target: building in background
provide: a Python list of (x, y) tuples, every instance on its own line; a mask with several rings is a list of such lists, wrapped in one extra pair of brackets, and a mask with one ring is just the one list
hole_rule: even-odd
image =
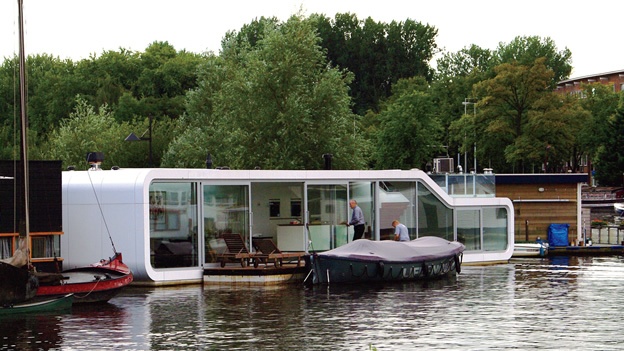
[(558, 83), (556, 91), (558, 92), (570, 94), (582, 94), (582, 85), (595, 83), (599, 83), (612, 86), (615, 93), (624, 90), (624, 70), (619, 70), (603, 73), (573, 78), (562, 81)]

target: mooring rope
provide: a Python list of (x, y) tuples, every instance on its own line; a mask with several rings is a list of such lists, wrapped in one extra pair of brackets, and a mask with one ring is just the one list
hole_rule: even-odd
[(99, 283), (102, 279), (98, 277), (96, 279), (96, 283), (89, 292), (82, 296), (79, 296), (74, 294), (74, 297), (80, 299), (88, 297), (95, 289), (99, 284)]

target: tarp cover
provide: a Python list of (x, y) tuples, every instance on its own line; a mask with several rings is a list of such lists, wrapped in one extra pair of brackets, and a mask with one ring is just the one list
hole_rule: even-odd
[(568, 232), (569, 224), (556, 224), (554, 223), (549, 225), (548, 232), (548, 241), (550, 246), (569, 246), (568, 237)]
[(376, 262), (380, 261), (389, 262), (416, 262), (447, 257), (455, 255), (464, 251), (464, 245), (458, 242), (451, 242), (441, 238), (431, 236), (427, 236), (406, 242), (392, 241), (388, 240), (380, 241), (373, 241), (366, 239), (359, 239), (335, 249), (317, 254), (321, 257), (327, 257), (340, 258), (363, 261), (369, 261)]

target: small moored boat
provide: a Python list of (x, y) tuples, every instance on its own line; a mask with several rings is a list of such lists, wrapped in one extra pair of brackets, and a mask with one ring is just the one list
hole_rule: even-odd
[(66, 311), (72, 308), (73, 294), (67, 294), (61, 296), (48, 298), (40, 300), (37, 299), (17, 304), (8, 305), (0, 307), (0, 316), (9, 316), (25, 314), (57, 313)]
[(547, 256), (548, 252), (549, 244), (542, 242), (537, 242), (535, 243), (515, 243), (513, 252), (512, 257), (542, 257)]
[(112, 258), (87, 266), (66, 270), (58, 274), (53, 274), (48, 278), (39, 277), (40, 283), (37, 293), (37, 298), (42, 297), (61, 296), (70, 293), (75, 294), (74, 303), (101, 303), (106, 302), (118, 294), (121, 289), (130, 284), (133, 280), (133, 276), (129, 268), (123, 263), (121, 253), (117, 253)]
[(312, 284), (346, 283), (408, 281), (436, 278), (460, 272), (462, 257), (465, 246), (459, 242), (451, 241), (436, 237), (426, 236), (408, 242), (388, 241), (373, 241), (365, 239), (357, 240), (337, 248), (310, 256), (310, 262), (312, 269)]

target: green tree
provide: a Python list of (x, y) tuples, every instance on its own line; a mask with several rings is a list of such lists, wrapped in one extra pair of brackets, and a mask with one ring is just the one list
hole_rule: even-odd
[(555, 89), (557, 83), (568, 78), (572, 70), (571, 60), (572, 54), (568, 48), (559, 51), (554, 41), (550, 37), (543, 38), (536, 36), (518, 36), (509, 43), (500, 43), (496, 51), (496, 64), (509, 63), (517, 62), (519, 64), (529, 66), (533, 65), (536, 59), (544, 58), (544, 65), (553, 72), (549, 85), (550, 89)]
[(568, 96), (562, 96), (554, 92), (549, 92), (533, 103), (527, 114), (527, 119), (522, 135), (517, 138), (514, 144), (509, 146), (507, 151), (510, 160), (521, 161), (525, 164), (537, 165), (542, 164), (544, 172), (562, 172), (569, 169), (567, 165), (573, 158), (578, 132), (589, 117), (589, 113), (582, 109), (575, 98)]
[(574, 158), (576, 164), (580, 163), (580, 158), (586, 155), (589, 157), (590, 164), (597, 155), (599, 149), (609, 137), (609, 121), (615, 114), (621, 94), (614, 92), (612, 86), (598, 83), (587, 84), (582, 86), (582, 93), (578, 99), (580, 106), (590, 114), (579, 133), (577, 139), (578, 141), (575, 149)]
[(184, 51), (177, 52), (168, 42), (153, 42), (141, 56), (141, 71), (136, 83), (137, 87), (134, 96), (142, 106), (142, 113), (156, 117), (165, 116), (176, 119), (184, 113), (185, 94), (189, 90), (196, 87), (197, 81), (196, 71), (199, 64), (205, 60), (202, 56)]
[[(550, 88), (553, 72), (544, 65), (545, 58), (539, 58), (530, 66), (522, 65), (516, 62), (495, 67), (496, 76), (478, 83), (474, 87), (474, 95), (480, 97), (477, 107), (478, 113), (475, 121), (470, 121), (468, 116), (462, 117), (463, 121), (455, 123), (452, 127), (456, 138), (468, 138), (470, 144), (478, 141), (481, 160), (488, 155), (488, 160), (498, 172), (530, 171), (542, 163), (560, 165), (566, 157), (570, 157), (570, 150), (575, 140), (575, 133), (579, 128), (579, 121), (572, 116), (581, 116), (568, 99), (562, 100), (560, 95), (554, 93)], [(464, 131), (471, 123), (474, 127), (472, 135)]]
[(124, 163), (123, 159), (128, 157), (124, 138), (132, 131), (132, 126), (126, 123), (118, 125), (107, 106), (103, 106), (97, 111), (83, 99), (78, 98), (74, 112), (66, 119), (62, 121), (60, 127), (52, 132), (45, 148), (41, 151), (44, 158), (62, 160), (64, 168), (70, 165), (75, 166), (79, 169), (87, 169), (86, 156), (88, 152), (103, 152), (105, 156), (103, 167), (110, 167)]
[(79, 61), (76, 65), (76, 76), (80, 78), (84, 83), (80, 94), (86, 101), (95, 106), (107, 105), (113, 107), (117, 104), (119, 99), (124, 93), (131, 92), (137, 94), (138, 79), (141, 71), (140, 57), (139, 53), (121, 48), (119, 51), (105, 51), (99, 56), (92, 55), (90, 58)]
[(353, 13), (335, 14), (334, 20), (319, 14), (311, 15), (309, 20), (313, 22), (321, 38), (321, 45), (326, 51), (327, 58), (332, 64), (354, 73), (354, 79), (350, 85), (354, 112), (363, 116), (367, 110), (379, 111), (379, 103), (391, 94), (393, 84), (402, 78), (421, 76), (430, 81), (433, 77), (433, 71), (429, 63), (438, 50), (435, 41), (438, 29), (410, 19), (400, 22), (393, 21), (387, 24), (375, 21), (370, 17), (363, 21), (359, 20)]
[(620, 105), (615, 114), (608, 122), (607, 137), (603, 143), (603, 147), (599, 148), (596, 166), (596, 179), (601, 186), (622, 186), (624, 175), (624, 108)]
[[(56, 126), (62, 116), (66, 116), (73, 107), (75, 94), (80, 90), (81, 83), (73, 78), (74, 65), (71, 60), (63, 61), (48, 55), (27, 56), (26, 64), (27, 90), (28, 103), (27, 110), (30, 130), (43, 135)], [(16, 57), (5, 61), (0, 73), (0, 84), (4, 102), (0, 108), (0, 117), (3, 124), (13, 124), (14, 115), (19, 115), (19, 93), (18, 62)]]
[[(261, 26), (265, 31), (253, 45), (244, 41), (250, 35), (230, 33), (228, 37), (231, 41), (224, 40), (221, 57), (212, 57), (201, 70), (198, 89), (189, 94), (188, 115), (182, 118), (177, 135), (162, 161), (166, 166), (204, 167), (206, 153), (211, 152), (215, 165), (236, 168), (291, 169), (322, 169), (322, 154), (329, 153), (334, 154), (334, 165), (338, 168), (361, 168), (365, 162), (360, 150), (362, 139), (353, 126), (354, 116), (350, 110), (348, 91), (349, 75), (328, 66), (319, 45), (319, 40), (310, 24), (298, 16), (294, 16), (284, 23), (276, 24), (269, 19)], [(193, 148), (197, 150), (188, 156), (181, 153)]]
[[(450, 126), (464, 114), (465, 109), (464, 102), (468, 101), (473, 103), (477, 100), (472, 91), (473, 85), (491, 76), (493, 61), (493, 52), (475, 45), (466, 47), (455, 53), (444, 54), (437, 62), (437, 70), (435, 78), (431, 85), (430, 93), (435, 103), (435, 116), (441, 124), (443, 132), (438, 143), (447, 149), (443, 150), (453, 155), (457, 153), (464, 153), (466, 145), (463, 138), (470, 126), (463, 126), (459, 132), (460, 136), (452, 137)], [(475, 106), (470, 106), (471, 111)]]
[(381, 169), (396, 168), (404, 169), (417, 168), (425, 169), (425, 165), (440, 149), (438, 145), (440, 126), (436, 118), (432, 115), (434, 110), (433, 101), (427, 90), (428, 85), (424, 78), (414, 78), (398, 81), (393, 88), (394, 92), (391, 99), (383, 106), (383, 110), (379, 113), (380, 127), (376, 148), (376, 167)]

